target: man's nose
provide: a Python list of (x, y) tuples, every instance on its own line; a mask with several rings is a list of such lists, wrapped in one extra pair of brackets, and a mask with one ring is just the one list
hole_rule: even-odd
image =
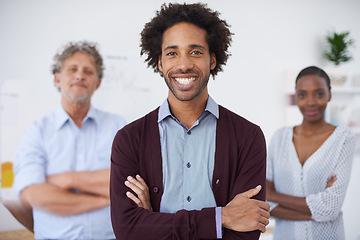
[(178, 69), (183, 70), (181, 71), (186, 72), (188, 70), (193, 68), (194, 66), (194, 64), (192, 60), (189, 56), (180, 56), (179, 58), (178, 65)]
[(76, 79), (79, 80), (83, 80), (85, 77), (85, 73), (82, 71), (80, 70), (76, 72)]

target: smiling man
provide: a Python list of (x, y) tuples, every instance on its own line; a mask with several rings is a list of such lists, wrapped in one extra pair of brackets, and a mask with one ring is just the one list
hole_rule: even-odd
[[(55, 111), (32, 124), (27, 130), (14, 160), (15, 166), (15, 187), (23, 204), (23, 208), (33, 212), (35, 239), (115, 239), (110, 222), (109, 191), (110, 161), (111, 145), (116, 132), (125, 125), (125, 121), (119, 116), (96, 109), (91, 106), (91, 98), (94, 92), (99, 88), (103, 74), (103, 62), (95, 44), (87, 42), (70, 43), (58, 54), (54, 58), (55, 62), (52, 69), (55, 83), (61, 94), (61, 103)], [(26, 226), (31, 226), (32, 223), (22, 223)]]
[(164, 4), (155, 17), (146, 25), (141, 35), (141, 54), (148, 54), (147, 63), (163, 76), (169, 89), (168, 97), (160, 107), (125, 127), (117, 133), (113, 143), (110, 187), (111, 209), (113, 228), (117, 239), (135, 240), (140, 239), (258, 239), (261, 232), (265, 231), (269, 216), (269, 206), (265, 201), (266, 148), (263, 133), (259, 127), (219, 105), (209, 95), (207, 85), (211, 74), (214, 78), (225, 64), (229, 55), (227, 50), (231, 42), (231, 33), (226, 22), (219, 19), (218, 14), (202, 4)]

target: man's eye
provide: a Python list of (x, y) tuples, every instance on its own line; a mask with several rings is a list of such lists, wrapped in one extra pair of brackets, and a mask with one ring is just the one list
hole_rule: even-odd
[(165, 54), (167, 55), (165, 56), (173, 56), (177, 54), (174, 52), (169, 52)]
[(200, 55), (204, 54), (200, 51), (196, 50), (191, 53), (194, 55)]

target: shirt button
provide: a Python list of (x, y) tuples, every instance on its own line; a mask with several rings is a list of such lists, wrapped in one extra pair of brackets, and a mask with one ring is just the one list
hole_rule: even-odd
[(218, 184), (220, 180), (221, 179), (216, 179), (216, 183), (214, 184)]
[(187, 134), (190, 135), (191, 135), (191, 131), (188, 131)]
[(191, 197), (189, 195), (187, 198), (188, 203), (189, 202), (191, 201)]
[(191, 167), (191, 163), (189, 162), (186, 164), (187, 168), (190, 168)]
[(154, 193), (158, 193), (159, 190), (158, 187), (154, 187), (153, 190)]

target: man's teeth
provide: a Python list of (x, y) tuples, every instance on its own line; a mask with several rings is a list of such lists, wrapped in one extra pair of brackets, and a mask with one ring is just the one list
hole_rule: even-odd
[(192, 78), (175, 78), (175, 80), (181, 84), (188, 84), (195, 80), (195, 77), (190, 77)]

